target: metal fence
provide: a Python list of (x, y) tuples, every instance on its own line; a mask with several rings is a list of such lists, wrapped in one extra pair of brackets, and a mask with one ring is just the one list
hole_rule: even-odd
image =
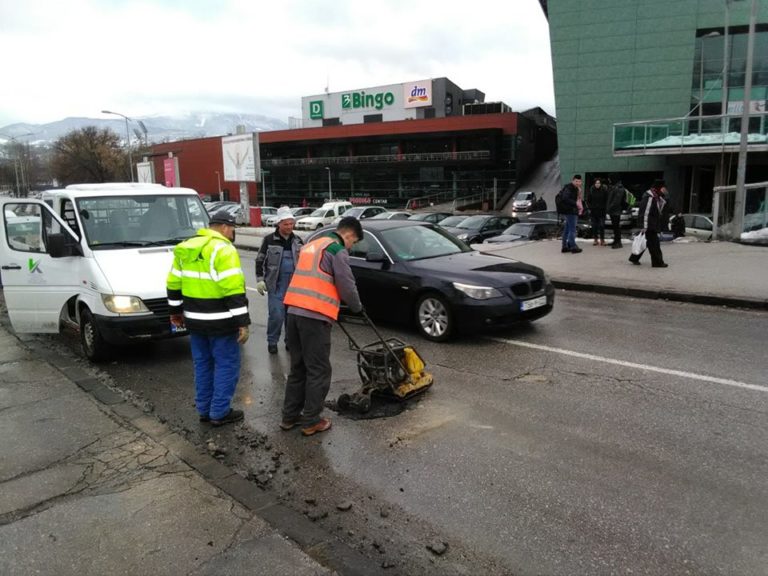
[(743, 221), (742, 230), (736, 230), (734, 226), (736, 185), (715, 187), (713, 199), (713, 239), (720, 240), (732, 240), (750, 243), (768, 244), (768, 181), (745, 185), (745, 195)]

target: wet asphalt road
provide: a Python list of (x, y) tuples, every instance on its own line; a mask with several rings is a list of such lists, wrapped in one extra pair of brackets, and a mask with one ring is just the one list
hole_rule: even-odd
[[(393, 557), (400, 573), (596, 574), (619, 573), (678, 574), (768, 574), (768, 356), (765, 352), (768, 316), (764, 313), (559, 291), (554, 312), (537, 323), (485, 337), (434, 345), (399, 327), (383, 326), (383, 331), (415, 345), (436, 377), (434, 388), (396, 417), (356, 421), (330, 413), (335, 423), (331, 432), (309, 439), (276, 431), (289, 357), (282, 347), (276, 357), (266, 354), (266, 298), (249, 291), (254, 326), (245, 350), (242, 376), (235, 402), (246, 409), (245, 426), (214, 431), (197, 423), (192, 402), (192, 370), (185, 339), (129, 350), (117, 361), (100, 367), (117, 385), (151, 402), (157, 414), (201, 444), (211, 439), (228, 448), (227, 462), (275, 491), (300, 511), (331, 510), (320, 522), (375, 558)], [(334, 378), (329, 399), (358, 386), (355, 359), (339, 329), (334, 331)], [(449, 551), (438, 559), (424, 549), (432, 540), (449, 543)], [(355, 504), (350, 514), (333, 514), (339, 499)], [(253, 254), (243, 254), (244, 266), (253, 287)], [(352, 328), (363, 342), (374, 339), (362, 326)]]

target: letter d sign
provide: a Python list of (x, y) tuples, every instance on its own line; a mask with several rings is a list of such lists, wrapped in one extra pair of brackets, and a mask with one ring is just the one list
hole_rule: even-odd
[(324, 114), (324, 110), (323, 101), (321, 100), (319, 101), (313, 101), (309, 102), (309, 113), (310, 119), (323, 119)]

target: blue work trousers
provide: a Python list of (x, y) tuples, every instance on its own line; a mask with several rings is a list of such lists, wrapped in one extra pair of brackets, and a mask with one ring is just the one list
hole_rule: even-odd
[(280, 269), (277, 279), (275, 291), (268, 292), (268, 310), (267, 341), (269, 345), (276, 345), (278, 344), (283, 326), (286, 325), (286, 307), (283, 302), (295, 268), (293, 257), (290, 249), (285, 249), (281, 260)]
[(231, 403), (239, 376), (241, 359), (240, 354), (240, 346), (237, 341), (238, 333), (219, 336), (210, 336), (197, 333), (190, 333), (191, 348), (195, 372), (195, 402), (198, 413), (202, 416), (208, 416), (214, 420), (221, 419), (229, 413)]

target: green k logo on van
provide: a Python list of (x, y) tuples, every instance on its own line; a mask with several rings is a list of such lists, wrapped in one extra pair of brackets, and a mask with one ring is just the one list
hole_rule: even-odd
[(28, 262), (28, 268), (30, 273), (32, 273), (36, 272), (42, 274), (42, 271), (39, 266), (40, 260), (36, 261), (29, 257)]

